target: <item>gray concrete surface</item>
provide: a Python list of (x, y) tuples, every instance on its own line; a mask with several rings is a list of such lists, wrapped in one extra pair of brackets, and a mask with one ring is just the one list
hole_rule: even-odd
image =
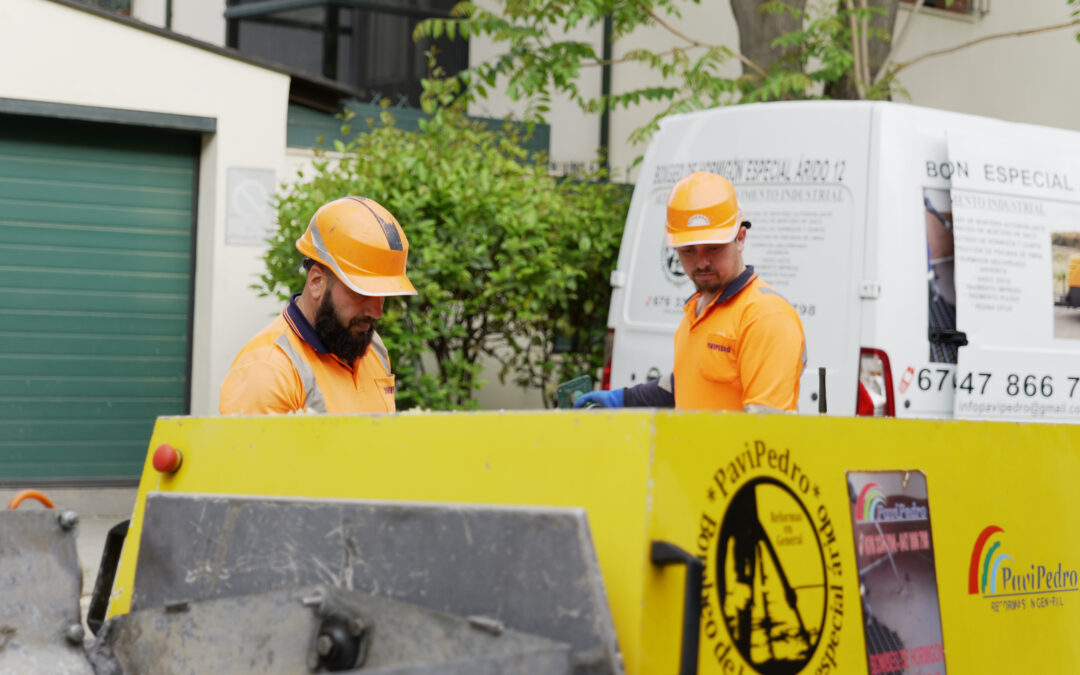
[(1080, 309), (1058, 306), (1054, 306), (1054, 337), (1068, 339), (1080, 339)]
[[(58, 509), (71, 509), (80, 515), (76, 538), (76, 548), (83, 574), (81, 601), (81, 614), (84, 622), (107, 532), (117, 523), (130, 518), (134, 505), (137, 488), (133, 486), (129, 488), (57, 488), (41, 487), (35, 488), (50, 498)], [(0, 488), (0, 508), (5, 508), (18, 489)], [(36, 500), (26, 500), (19, 509), (44, 509)]]

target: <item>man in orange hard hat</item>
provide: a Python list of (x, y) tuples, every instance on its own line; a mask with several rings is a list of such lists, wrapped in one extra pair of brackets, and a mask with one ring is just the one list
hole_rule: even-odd
[(684, 306), (684, 316), (676, 332), (673, 374), (630, 388), (587, 393), (575, 402), (575, 408), (591, 403), (604, 407), (669, 407), (695, 409), (780, 412), (797, 410), (800, 377), (806, 362), (805, 340), (801, 321), (792, 306), (743, 262), (742, 253), (750, 224), (739, 209), (734, 188), (723, 176), (707, 172), (695, 172), (677, 182), (668, 196), (666, 225), (667, 243), (677, 251), (685, 273), (693, 280), (697, 291)]
[(294, 295), (282, 314), (243, 347), (222, 384), (219, 409), (222, 414), (261, 414), (303, 412), (336, 413), (395, 412), (395, 383), (387, 351), (375, 328), (387, 296), (416, 295), (416, 290), (405, 275), (409, 241), (394, 216), (371, 198), (347, 197), (327, 203), (316, 212), (296, 246), (305, 256), (306, 281), (302, 292)]

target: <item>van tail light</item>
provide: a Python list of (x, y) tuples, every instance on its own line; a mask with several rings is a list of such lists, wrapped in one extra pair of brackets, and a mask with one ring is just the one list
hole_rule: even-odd
[(856, 409), (856, 415), (865, 416), (879, 416), (895, 417), (895, 399), (890, 364), (887, 354), (881, 349), (861, 348), (860, 353), (860, 362)]
[(614, 329), (608, 329), (604, 350), (604, 364), (601, 379), (601, 390), (610, 390), (611, 386), (611, 380), (612, 360), (614, 336)]
[(859, 381), (857, 389), (857, 397), (856, 410), (855, 414), (858, 416), (875, 416), (875, 407), (873, 399), (861, 381)]

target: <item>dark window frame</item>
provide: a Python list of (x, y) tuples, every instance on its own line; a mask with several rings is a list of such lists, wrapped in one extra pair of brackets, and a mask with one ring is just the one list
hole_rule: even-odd
[(989, 4), (987, 0), (952, 0), (951, 4), (948, 0), (901, 0), (902, 4), (912, 6), (919, 2), (924, 8), (946, 13), (972, 17), (981, 17), (989, 11)]
[[(348, 14), (343, 19), (342, 10), (367, 13), (373, 16), (394, 16), (417, 20), (432, 18), (450, 18), (450, 10), (412, 6), (389, 0), (228, 0), (224, 15), (226, 20), (226, 45), (243, 52), (241, 37), (241, 23), (272, 25), (311, 31), (322, 31), (321, 71), (318, 75), (361, 89), (368, 85), (362, 82), (343, 82), (339, 68), (341, 59), (339, 39), (344, 35), (351, 34), (352, 28), (344, 24), (348, 23)], [(468, 40), (460, 37), (453, 42), (451, 74), (468, 68)], [(304, 22), (282, 15), (282, 13), (320, 8), (324, 13), (322, 22)], [(413, 59), (411, 50), (406, 57)]]

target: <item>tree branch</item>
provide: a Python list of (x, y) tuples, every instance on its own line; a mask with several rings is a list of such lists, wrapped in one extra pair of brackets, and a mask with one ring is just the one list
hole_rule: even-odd
[(867, 0), (859, 0), (860, 9), (863, 10), (859, 20), (860, 28), (860, 47), (863, 58), (862, 61), (862, 69), (860, 74), (864, 87), (871, 82), (870, 50), (869, 41), (869, 16)]
[[(692, 38), (678, 30), (662, 18), (651, 8), (646, 8), (645, 11), (654, 21), (674, 35), (696, 47), (701, 47), (712, 48), (716, 45), (711, 45), (704, 43)], [(737, 51), (731, 50), (734, 56), (742, 63), (756, 72), (763, 78), (769, 77), (765, 70), (744, 55)]]
[[(583, 67), (592, 67), (610, 65), (614, 65), (632, 62), (638, 59), (626, 56), (606, 60), (598, 59), (591, 62), (582, 64)], [(661, 57), (669, 56), (679, 51), (688, 49), (684, 47), (677, 47), (661, 52), (655, 52), (654, 56)], [(689, 46), (689, 49), (697, 48), (712, 48), (708, 45), (702, 44), (698, 44)]]
[(1000, 33), (986, 36), (951, 47), (926, 53), (908, 61), (897, 64), (891, 74), (893, 75), (910, 66), (927, 59), (956, 52), (981, 43), (1002, 38), (1018, 37), (1061, 29), (1080, 25), (1080, 18), (1068, 22), (1032, 29)]
[(896, 55), (909, 34), (911, 26), (916, 16), (924, 5), (922, 2), (915, 1), (907, 19), (896, 38), (893, 40), (890, 49), (877, 73), (874, 77), (872, 82), (873, 86), (879, 84), (888, 71), (888, 67), (892, 59)]
[(843, 0), (848, 12), (848, 16), (851, 33), (851, 40), (853, 59), (853, 69), (852, 78), (854, 82), (858, 98), (861, 100), (866, 100), (865, 83), (862, 79), (862, 61), (867, 57), (862, 52), (858, 21), (855, 14), (855, 10), (853, 0)]

